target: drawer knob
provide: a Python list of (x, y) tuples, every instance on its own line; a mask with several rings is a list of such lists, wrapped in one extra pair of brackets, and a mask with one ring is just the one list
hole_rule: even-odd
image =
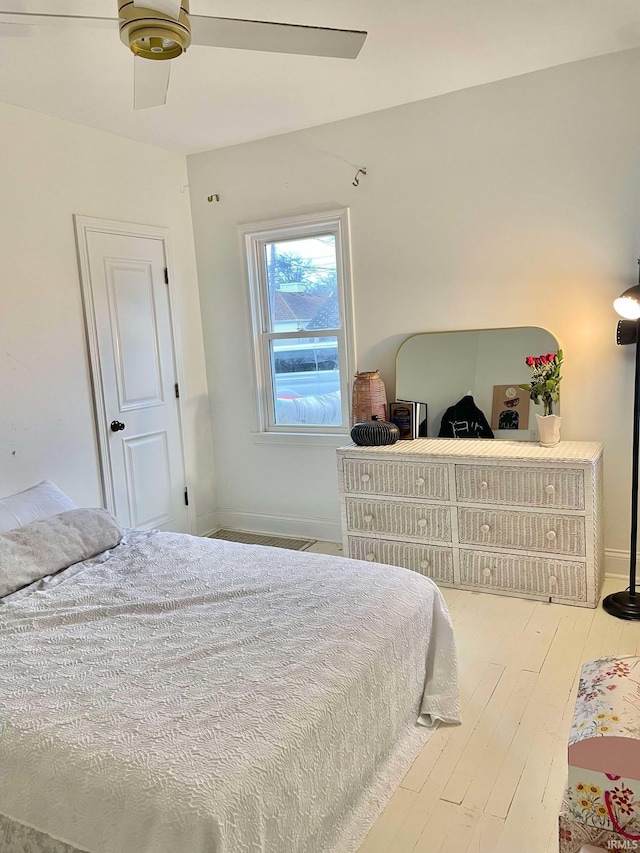
[(481, 525), (480, 529), (483, 533), (487, 533), (491, 530), (490, 525), (489, 525), (485, 523)]
[(427, 524), (427, 519), (423, 518), (419, 518), (417, 522), (419, 527), (425, 527)]
[(484, 578), (490, 578), (492, 574), (492, 570), (488, 567), (487, 567), (483, 569), (483, 574)]
[(549, 577), (549, 582), (551, 586), (557, 586), (558, 580), (557, 582), (557, 577), (552, 575), (552, 576)]
[(552, 530), (551, 530), (547, 532), (546, 536), (549, 541), (554, 541), (557, 537), (556, 532)]
[(430, 561), (426, 560), (422, 560), (420, 563), (420, 568), (424, 570), (426, 570), (430, 568)]
[(480, 484), (480, 489), (483, 490), (487, 490), (488, 488), (488, 482), (484, 481), (483, 480)]
[(547, 495), (552, 495), (555, 493), (555, 489), (554, 485), (550, 484), (545, 487), (545, 491)]
[(365, 557), (366, 560), (369, 561), (374, 561), (375, 559), (375, 554), (373, 553), (367, 553)]
[(370, 475), (366, 473), (365, 473), (361, 475), (361, 482), (366, 483), (368, 483), (370, 480)]
[(370, 514), (368, 514), (364, 516), (364, 521), (368, 524), (372, 522), (373, 520), (373, 516)]
[(416, 481), (417, 485), (421, 486), (425, 484), (425, 479), (422, 477), (418, 477)]

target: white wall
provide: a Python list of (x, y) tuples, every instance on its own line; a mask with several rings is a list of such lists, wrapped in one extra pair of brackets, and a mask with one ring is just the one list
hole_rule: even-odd
[[(613, 297), (636, 280), (640, 232), (640, 51), (634, 50), (567, 65), (408, 105), (262, 141), (196, 155), (188, 159), (212, 411), (215, 419), (220, 508), (247, 526), (279, 527), (282, 516), (310, 520), (305, 526), (312, 532), (314, 519), (330, 522), (337, 535), (338, 507), (333, 448), (257, 444), (251, 434), (251, 363), (248, 316), (237, 232), (238, 223), (343, 206), (351, 208), (355, 311), (359, 370), (381, 369), (392, 396), (396, 348), (407, 336), (418, 331), (532, 325), (550, 329), (566, 352), (562, 398), (563, 436), (567, 439), (603, 439), (606, 445), (606, 543), (611, 550), (628, 548), (633, 349), (615, 347)], [(357, 189), (351, 183), (359, 165), (368, 167)], [(205, 197), (219, 192), (221, 202), (208, 204)]]
[(178, 321), (186, 378), (182, 393), (185, 415), (188, 478), (196, 485), (195, 497), (199, 528), (210, 531), (214, 506), (211, 435), (191, 221), (188, 195), (185, 157), (0, 103), (0, 454), (0, 495), (11, 493), (46, 478), (54, 481), (80, 505), (100, 505), (102, 500), (72, 215), (77, 214), (170, 227)]

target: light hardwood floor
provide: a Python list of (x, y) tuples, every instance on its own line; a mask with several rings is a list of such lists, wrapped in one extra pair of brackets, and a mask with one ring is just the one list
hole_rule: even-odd
[[(455, 628), (458, 649), (463, 725), (438, 729), (422, 750), (360, 849), (360, 853), (543, 853), (557, 850), (557, 817), (567, 772), (566, 749), (581, 664), (602, 654), (640, 654), (640, 623), (624, 622), (606, 614), (600, 606), (595, 610), (443, 588)], [(603, 594), (625, 587), (623, 580), (606, 579)]]

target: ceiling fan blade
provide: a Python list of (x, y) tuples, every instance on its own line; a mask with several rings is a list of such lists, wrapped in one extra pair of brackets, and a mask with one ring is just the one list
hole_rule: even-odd
[(133, 0), (133, 5), (136, 7), (140, 7), (149, 8), (156, 12), (160, 12), (168, 16), (177, 20), (180, 14), (181, 0)]
[(228, 48), (356, 59), (368, 34), (363, 31), (345, 30), (237, 19), (197, 16), (191, 15), (192, 44)]
[(20, 12), (0, 12), (0, 24), (31, 26), (36, 25), (59, 26), (74, 26), (100, 28), (117, 28), (119, 23), (117, 18), (96, 17), (69, 15), (55, 15)]
[(166, 103), (171, 67), (171, 60), (156, 61), (135, 57), (134, 62), (134, 109), (139, 110), (162, 105)]

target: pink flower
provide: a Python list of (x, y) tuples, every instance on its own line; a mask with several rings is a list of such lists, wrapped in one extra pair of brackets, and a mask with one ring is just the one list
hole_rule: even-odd
[(540, 357), (540, 361), (542, 364), (546, 364), (548, 361), (548, 357), (545, 355), (541, 355)]
[(609, 684), (611, 685), (606, 685), (606, 689), (610, 690), (614, 690), (617, 689), (617, 685), (613, 684)]

